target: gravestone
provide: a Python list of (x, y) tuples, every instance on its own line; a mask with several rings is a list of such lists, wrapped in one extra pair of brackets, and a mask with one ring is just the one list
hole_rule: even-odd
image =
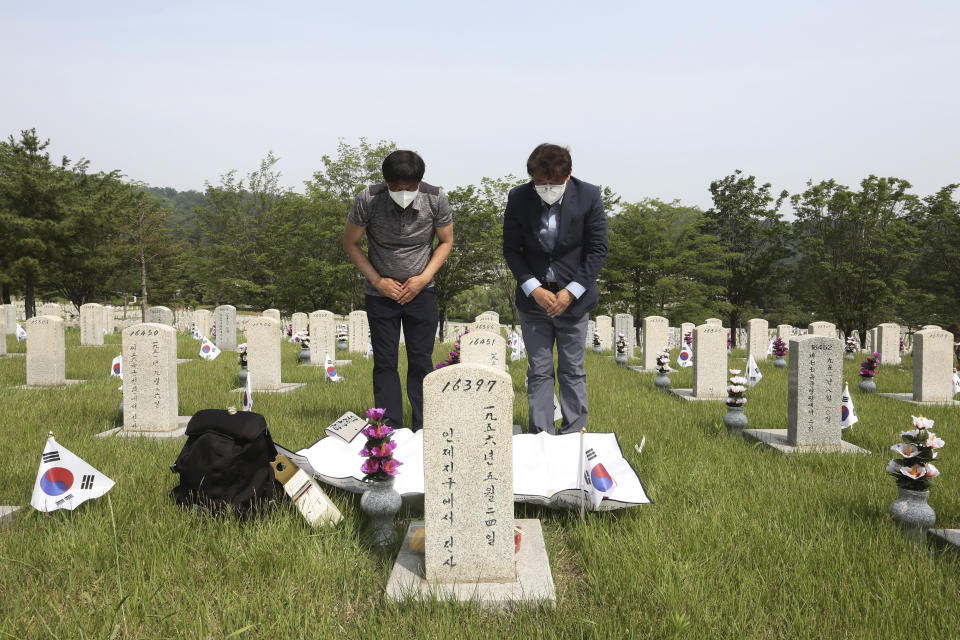
[(792, 325), (786, 324), (781, 324), (777, 326), (777, 336), (787, 342), (791, 336), (792, 338), (793, 329)]
[(837, 338), (836, 326), (832, 323), (824, 321), (817, 321), (808, 324), (808, 335), (823, 336), (834, 338)]
[(261, 315), (263, 317), (267, 317), (275, 319), (279, 323), (281, 323), (281, 315), (278, 309), (271, 308), (263, 311)]
[(32, 318), (26, 322), (25, 330), (27, 334), (26, 354), (26, 386), (31, 387), (44, 387), (61, 386), (68, 383), (65, 377), (65, 351), (64, 322), (60, 317), (41, 315)]
[(499, 328), (500, 321), (499, 314), (493, 311), (487, 311), (475, 317), (475, 322), (491, 322), (496, 323)]
[(50, 316), (63, 319), (63, 314), (62, 307), (56, 303), (43, 303), (39, 309), (37, 315), (42, 316)]
[(307, 314), (302, 312), (294, 312), (291, 317), (292, 333), (295, 334), (302, 331), (306, 331), (309, 323), (309, 319)]
[(767, 358), (767, 352), (769, 344), (769, 328), (767, 320), (754, 318), (747, 322), (747, 335), (748, 357), (752, 355), (756, 361), (761, 361)]
[(717, 318), (709, 318), (705, 320), (704, 324), (708, 325), (723, 326), (722, 320)]
[(155, 306), (147, 309), (146, 316), (147, 323), (163, 324), (172, 327), (174, 323), (174, 315), (171, 309), (164, 306)]
[(680, 329), (681, 334), (680, 339), (680, 347), (681, 349), (684, 343), (684, 337), (689, 333), (692, 335), (693, 330), (695, 329), (695, 325), (693, 323), (685, 322), (681, 324)]
[(213, 316), (213, 320), (216, 331), (214, 342), (221, 350), (228, 350), (235, 351), (237, 347), (237, 319), (236, 308), (231, 305), (220, 305), (214, 309)]
[(247, 326), (246, 335), (248, 370), (253, 391), (274, 391), (279, 389), (281, 385), (281, 344), (280, 321), (270, 316), (253, 317)]
[(875, 350), (881, 354), (880, 364), (900, 364), (900, 328), (898, 324), (894, 323), (883, 323), (877, 326), (877, 344), (879, 348)]
[(693, 332), (693, 380), (692, 397), (699, 399), (714, 399), (726, 397), (727, 364), (727, 356), (726, 333), (723, 327), (715, 324), (704, 324), (695, 328)]
[(921, 329), (923, 330), (938, 329), (942, 329), (942, 327), (938, 325), (926, 325)]
[(369, 325), (366, 311), (362, 310), (355, 310), (350, 313), (348, 322), (349, 332), (348, 351), (355, 353), (366, 353), (369, 342)]
[(817, 452), (870, 453), (841, 439), (841, 414), (843, 379), (843, 342), (835, 336), (808, 335), (791, 337), (789, 344), (787, 429), (746, 429), (744, 435), (785, 453)]
[(614, 315), (614, 345), (618, 336), (622, 334), (627, 344), (626, 351), (627, 358), (633, 357), (636, 344), (636, 332), (634, 328), (634, 322), (632, 314), (621, 314)]
[(669, 338), (669, 323), (667, 318), (659, 316), (649, 316), (644, 318), (642, 322), (643, 366), (643, 371), (654, 371), (657, 369), (656, 358), (659, 351), (667, 346)]
[(95, 303), (88, 303), (80, 306), (80, 344), (84, 346), (101, 346), (104, 344), (103, 339), (103, 309), (102, 305)]
[(123, 378), (123, 433), (129, 435), (141, 435), (170, 436), (181, 432), (189, 418), (178, 417), (177, 352), (177, 331), (169, 325), (160, 323), (143, 323), (127, 327), (122, 334)]
[(921, 330), (914, 335), (913, 356), (913, 400), (917, 402), (952, 402), (954, 397), (952, 381), (953, 346), (953, 334), (945, 330), (936, 328)]
[(111, 306), (107, 305), (102, 308), (101, 314), (102, 316), (102, 327), (106, 334), (111, 335), (116, 331), (116, 320), (115, 315), (116, 309)]
[(869, 329), (866, 333), (864, 343), (864, 350), (870, 353), (875, 352), (876, 340), (876, 329)]
[(588, 320), (588, 325), (586, 339), (586, 345), (590, 347), (592, 346), (593, 336), (596, 330), (596, 320)]
[(336, 326), (333, 312), (322, 310), (318, 310), (311, 313), (309, 317), (310, 329), (310, 364), (316, 366), (324, 366), (326, 354), (332, 359), (336, 359)]
[(3, 312), (6, 322), (6, 328), (5, 330), (6, 334), (16, 334), (17, 315), (16, 306), (12, 304), (5, 304), (3, 307)]
[(490, 366), (502, 370), (507, 370), (506, 357), (506, 340), (498, 333), (493, 333), (486, 331), (472, 331), (461, 339), (460, 359), (462, 363)]
[(194, 321), (201, 336), (209, 338), (211, 334), (212, 318), (212, 314), (209, 310), (203, 309), (197, 309), (194, 314)]
[(514, 582), (517, 578), (513, 538), (514, 534), (512, 435), (513, 388), (510, 376), (496, 368), (460, 363), (433, 372), (424, 379), (424, 446), (425, 579), (435, 583), (472, 582)]
[(6, 329), (7, 321), (7, 314), (0, 308), (0, 357), (7, 355), (7, 333)]
[(601, 315), (596, 317), (596, 329), (599, 334), (601, 342), (601, 348), (605, 351), (613, 348), (614, 340), (612, 322), (612, 320), (609, 316)]

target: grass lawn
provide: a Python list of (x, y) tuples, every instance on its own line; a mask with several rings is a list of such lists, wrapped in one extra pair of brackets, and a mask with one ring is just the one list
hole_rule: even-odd
[[(611, 357), (587, 353), (591, 431), (615, 431), (655, 504), (587, 516), (517, 505), (516, 516), (541, 518), (558, 596), (557, 608), (492, 613), (473, 605), (431, 604), (393, 605), (384, 600), (384, 589), (396, 552), (377, 554), (366, 541), (358, 496), (327, 488), (346, 519), (336, 527), (312, 530), (288, 503), (249, 523), (202, 517), (176, 509), (168, 493), (178, 480), (169, 470), (181, 443), (92, 437), (117, 425), (118, 381), (107, 376), (111, 359), (120, 352), (120, 334), (108, 336), (105, 347), (81, 347), (76, 329), (67, 331), (66, 376), (87, 382), (60, 390), (13, 390), (25, 381), (25, 357), (0, 358), (0, 459), (0, 504), (28, 505), (47, 431), (53, 430), (59, 442), (117, 482), (107, 497), (85, 503), (74, 512), (39, 513), (28, 507), (11, 527), (0, 533), (0, 638), (183, 638), (390, 637), (443, 638), (484, 637), (952, 638), (960, 636), (960, 555), (916, 545), (890, 520), (886, 510), (896, 495), (894, 480), (883, 474), (890, 450), (919, 407), (856, 391), (858, 360), (844, 362), (860, 422), (843, 436), (872, 455), (783, 455), (725, 434), (722, 402), (687, 402), (656, 391), (652, 376), (619, 368)], [(329, 384), (320, 369), (296, 366), (297, 346), (284, 342), (284, 381), (309, 383), (293, 394), (255, 394), (255, 410), (266, 417), (275, 441), (295, 450), (315, 442), (325, 427), (348, 409), (360, 414), (373, 404), (370, 361), (355, 355), (353, 365), (337, 369), (346, 381)], [(211, 407), (239, 406), (236, 354), (226, 351), (213, 363), (197, 359), (198, 342), (181, 335), (178, 354), (195, 360), (178, 368), (180, 415)], [(924, 408), (947, 445), (936, 462), (942, 473), (929, 497), (941, 527), (960, 527), (960, 407)], [(764, 379), (747, 393), (750, 428), (786, 428), (787, 371), (773, 368), (772, 359), (760, 364)], [(913, 384), (910, 356), (899, 366), (881, 366), (877, 391), (908, 392)], [(511, 364), (515, 393), (515, 422), (527, 426), (523, 361)], [(674, 388), (691, 387), (691, 369), (671, 374)], [(403, 512), (396, 522), (399, 534), (418, 513)], [(743, 352), (734, 351), (730, 367), (744, 369)], [(443, 360), (450, 345), (436, 346), (435, 361)], [(645, 434), (647, 442), (641, 455), (632, 448)], [(9, 352), (25, 348), (8, 335)]]

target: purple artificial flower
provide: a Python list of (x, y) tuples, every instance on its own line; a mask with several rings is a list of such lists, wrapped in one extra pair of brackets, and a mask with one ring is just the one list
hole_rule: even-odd
[(361, 471), (366, 474), (373, 474), (380, 470), (381, 466), (379, 461), (375, 458), (369, 458), (362, 464)]
[(398, 472), (398, 467), (402, 465), (403, 463), (391, 458), (382, 461), (379, 466), (381, 470), (385, 473), (390, 476), (395, 476)]
[(369, 438), (374, 439), (381, 439), (392, 434), (395, 430), (388, 425), (369, 425), (361, 431)]
[(373, 447), (370, 451), (370, 455), (377, 458), (386, 458), (392, 455), (392, 452), (397, 448), (397, 443), (392, 441), (386, 441), (378, 447)]
[(371, 455), (371, 451), (369, 448), (365, 447), (359, 452), (359, 456), (366, 457), (370, 457)]
[(378, 421), (382, 419), (382, 418), (385, 413), (385, 409), (381, 408), (371, 408), (366, 411), (366, 417), (370, 420)]

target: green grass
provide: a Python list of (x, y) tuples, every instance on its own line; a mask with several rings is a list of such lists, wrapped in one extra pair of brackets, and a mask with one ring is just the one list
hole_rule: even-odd
[[(558, 595), (556, 610), (530, 608), (495, 614), (469, 604), (393, 605), (382, 596), (396, 551), (379, 554), (368, 545), (356, 495), (327, 489), (346, 518), (336, 528), (310, 529), (288, 504), (251, 523), (202, 517), (175, 509), (168, 493), (178, 480), (168, 469), (180, 450), (180, 443), (118, 439), (98, 441), (92, 435), (117, 425), (118, 381), (108, 377), (109, 362), (120, 350), (120, 334), (108, 336), (106, 347), (79, 347), (77, 330), (67, 331), (67, 377), (88, 381), (62, 390), (12, 390), (25, 381), (25, 358), (0, 359), (3, 425), (0, 440), (0, 504), (28, 505), (46, 433), (118, 482), (109, 495), (70, 512), (38, 513), (29, 508), (0, 537), (0, 638), (159, 638), (368, 637), (387, 629), (398, 637), (694, 637), (803, 638), (956, 637), (960, 634), (959, 555), (916, 545), (891, 522), (886, 511), (897, 490), (883, 471), (899, 432), (909, 427), (914, 405), (857, 392), (857, 361), (844, 363), (861, 421), (844, 438), (871, 451), (872, 455), (807, 455), (787, 457), (724, 433), (722, 403), (689, 403), (655, 391), (653, 377), (620, 369), (610, 357), (587, 354), (591, 431), (614, 431), (656, 504), (586, 517), (518, 504), (516, 516), (541, 518)], [(360, 413), (372, 404), (371, 363), (359, 357), (338, 372), (347, 379), (339, 384), (326, 383), (321, 369), (294, 366), (298, 348), (284, 342), (284, 380), (309, 383), (292, 394), (255, 394), (255, 410), (266, 416), (276, 442), (295, 449), (313, 443), (327, 425), (348, 410)], [(238, 405), (235, 354), (226, 352), (214, 362), (196, 360), (178, 368), (180, 414), (188, 415), (202, 408)], [(960, 527), (960, 443), (960, 408), (926, 408), (947, 445), (937, 462), (942, 472), (929, 498), (941, 526)], [(747, 394), (750, 427), (786, 428), (786, 371), (761, 362), (764, 380)], [(910, 357), (900, 366), (880, 368), (878, 391), (910, 391), (912, 380)], [(510, 364), (515, 388), (515, 422), (527, 425), (523, 361)], [(197, 343), (184, 335), (179, 341), (179, 357), (196, 357)], [(672, 374), (673, 387), (691, 387), (691, 369)], [(418, 514), (405, 511), (397, 521), (398, 533)], [(645, 435), (648, 443), (640, 456), (632, 448)], [(8, 337), (8, 350), (23, 351), (23, 345)], [(435, 360), (442, 360), (448, 348), (438, 345)]]

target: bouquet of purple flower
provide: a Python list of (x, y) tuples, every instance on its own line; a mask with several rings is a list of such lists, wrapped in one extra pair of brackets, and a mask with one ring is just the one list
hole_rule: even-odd
[(904, 340), (903, 336), (900, 336), (899, 341), (899, 351), (902, 353), (904, 350)]
[(463, 336), (469, 333), (469, 329), (466, 329), (462, 334), (458, 334), (456, 341), (453, 346), (453, 348), (449, 353), (449, 357), (444, 362), (438, 363), (435, 367), (435, 369), (439, 369), (451, 365), (460, 363), (460, 350), (461, 346), (460, 343)]
[(937, 450), (943, 447), (945, 442), (929, 430), (935, 422), (922, 416), (913, 416), (913, 430), (901, 432), (903, 442), (890, 447), (900, 458), (889, 461), (886, 471), (895, 478), (898, 486), (909, 490), (923, 491), (928, 489), (932, 479), (940, 475), (939, 470), (932, 464), (932, 460), (937, 457)]
[(786, 356), (788, 352), (788, 348), (786, 342), (779, 336), (774, 339), (773, 345), (773, 354), (778, 358)]
[(692, 332), (688, 332), (684, 334), (684, 341), (687, 346), (692, 345)]
[(860, 376), (864, 378), (873, 378), (878, 372), (878, 365), (880, 357), (879, 353), (874, 352), (872, 355), (868, 356), (865, 362), (860, 363)]
[(398, 473), (398, 468), (402, 463), (393, 459), (393, 452), (396, 448), (397, 444), (390, 439), (395, 430), (382, 422), (385, 409), (379, 408), (369, 408), (366, 413), (369, 424), (361, 431), (367, 438), (366, 444), (358, 454), (368, 459), (362, 465), (361, 470), (365, 475), (363, 480), (384, 480), (394, 476)]
[(727, 344), (728, 348), (731, 348), (732, 347), (732, 343), (731, 334), (728, 330), (727, 335)]

